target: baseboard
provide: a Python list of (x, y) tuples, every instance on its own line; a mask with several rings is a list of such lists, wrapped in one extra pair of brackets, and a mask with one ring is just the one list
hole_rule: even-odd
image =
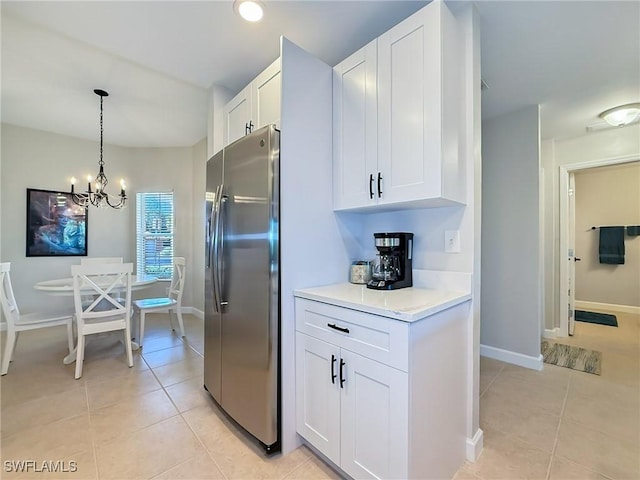
[(484, 345), (480, 344), (480, 355), (497, 360), (531, 369), (541, 371), (543, 368), (543, 357), (541, 354), (536, 357), (526, 355), (494, 347)]
[(544, 329), (543, 333), (543, 337), (553, 339), (558, 337), (560, 332), (559, 326), (555, 328), (551, 329)]
[(183, 314), (190, 314), (202, 320), (204, 320), (204, 312), (194, 307), (182, 307), (181, 310)]
[(625, 313), (640, 314), (640, 307), (634, 306), (602, 303), (585, 301), (579, 301), (575, 300), (575, 309), (586, 310), (594, 309), (599, 310), (608, 310), (620, 312)]
[(483, 433), (482, 429), (478, 428), (478, 429), (472, 438), (467, 438), (466, 443), (466, 460), (470, 462), (475, 462), (479, 457), (482, 451), (483, 447)]

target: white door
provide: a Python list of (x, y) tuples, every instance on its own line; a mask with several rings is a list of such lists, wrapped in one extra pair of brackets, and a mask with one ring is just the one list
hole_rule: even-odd
[(251, 117), (251, 86), (247, 86), (224, 107), (224, 125), (223, 123), (224, 146), (228, 145), (240, 138), (248, 133), (248, 127)]
[(340, 463), (340, 384), (339, 380), (340, 356), (340, 348), (298, 332), (296, 338), (296, 431), (338, 466)]
[(334, 209), (338, 210), (375, 204), (378, 198), (377, 183), (378, 172), (377, 157), (377, 91), (376, 87), (377, 67), (377, 41), (374, 40), (333, 68), (333, 80), (334, 184)]
[(408, 478), (407, 464), (408, 446), (408, 377), (406, 373), (348, 351), (341, 350), (341, 359), (344, 363), (340, 377), (343, 381), (341, 387), (342, 396), (341, 411), (342, 436), (341, 449), (341, 468), (353, 478), (391, 478), (395, 479)]
[(567, 233), (568, 245), (567, 258), (568, 262), (567, 277), (567, 288), (568, 308), (567, 312), (568, 318), (568, 334), (573, 336), (575, 325), (575, 261), (579, 260), (575, 254), (575, 180), (574, 173), (570, 171), (569, 176), (568, 203), (568, 218)]
[(277, 59), (259, 75), (256, 78), (252, 83), (252, 112), (251, 116), (253, 124), (251, 130), (253, 131), (269, 124), (275, 124), (278, 129), (280, 128), (281, 96), (281, 90), (280, 59)]

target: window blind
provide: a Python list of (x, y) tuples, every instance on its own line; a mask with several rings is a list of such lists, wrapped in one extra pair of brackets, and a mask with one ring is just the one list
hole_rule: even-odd
[(173, 192), (136, 193), (136, 231), (137, 275), (151, 275), (156, 276), (160, 279), (171, 279), (173, 270), (174, 240), (174, 215)]

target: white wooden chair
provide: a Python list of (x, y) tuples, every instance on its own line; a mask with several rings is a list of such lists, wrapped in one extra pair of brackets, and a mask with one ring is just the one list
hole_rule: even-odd
[(70, 309), (66, 311), (21, 314), (16, 303), (10, 279), (10, 262), (0, 263), (0, 298), (3, 314), (7, 324), (6, 340), (4, 350), (1, 367), (1, 374), (4, 375), (8, 373), (9, 364), (12, 359), (19, 334), (22, 331), (31, 330), (62, 325), (66, 325), (67, 330), (69, 353), (71, 353), (74, 347), (73, 324), (73, 311)]
[[(124, 336), (124, 343), (129, 367), (133, 366), (130, 325), (131, 309), (131, 275), (133, 268), (133, 263), (119, 264), (115, 263), (109, 264), (98, 263), (83, 265), (72, 265), (71, 270), (73, 280), (75, 315), (78, 339), (77, 344), (75, 379), (81, 378), (84, 358), (85, 336), (93, 334), (112, 331), (123, 330)], [(92, 302), (83, 304), (83, 297), (90, 294), (94, 297)], [(115, 299), (113, 294), (118, 294)]]
[(150, 313), (159, 313), (168, 312), (171, 328), (175, 331), (173, 327), (172, 314), (177, 316), (181, 337), (185, 337), (184, 324), (181, 311), (182, 298), (185, 280), (185, 276), (186, 262), (184, 257), (174, 257), (173, 261), (174, 269), (171, 284), (169, 288), (167, 297), (140, 299), (133, 302), (135, 312), (138, 312), (140, 321), (140, 330), (138, 342), (141, 348), (144, 336), (145, 314)]

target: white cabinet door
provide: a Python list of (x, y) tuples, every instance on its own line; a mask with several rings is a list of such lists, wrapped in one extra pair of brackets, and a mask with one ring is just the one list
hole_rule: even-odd
[(224, 108), (224, 122), (223, 126), (224, 144), (226, 146), (245, 135), (247, 132), (247, 127), (251, 118), (251, 85), (246, 87), (227, 104)]
[(301, 333), (296, 333), (296, 431), (338, 466), (340, 463), (340, 348)]
[(341, 408), (341, 468), (353, 478), (408, 478), (408, 374), (343, 349), (340, 356), (344, 362), (343, 373), (345, 382), (342, 389)]
[(382, 196), (378, 203), (390, 203), (444, 199), (456, 202), (463, 201), (464, 174), (460, 166), (458, 139), (458, 118), (459, 98), (462, 93), (457, 65), (459, 61), (455, 19), (442, 2), (433, 2), (379, 37), (378, 42), (378, 124), (379, 168), (382, 173)]
[(376, 88), (377, 66), (377, 41), (374, 40), (333, 68), (333, 85), (334, 89), (333, 100), (334, 158), (334, 210), (364, 206), (376, 203), (378, 198), (377, 187), (377, 95)]
[(274, 124), (280, 129), (281, 93), (280, 59), (278, 59), (265, 69), (251, 84), (252, 92), (252, 113), (251, 117), (253, 124), (253, 131), (269, 124)]

